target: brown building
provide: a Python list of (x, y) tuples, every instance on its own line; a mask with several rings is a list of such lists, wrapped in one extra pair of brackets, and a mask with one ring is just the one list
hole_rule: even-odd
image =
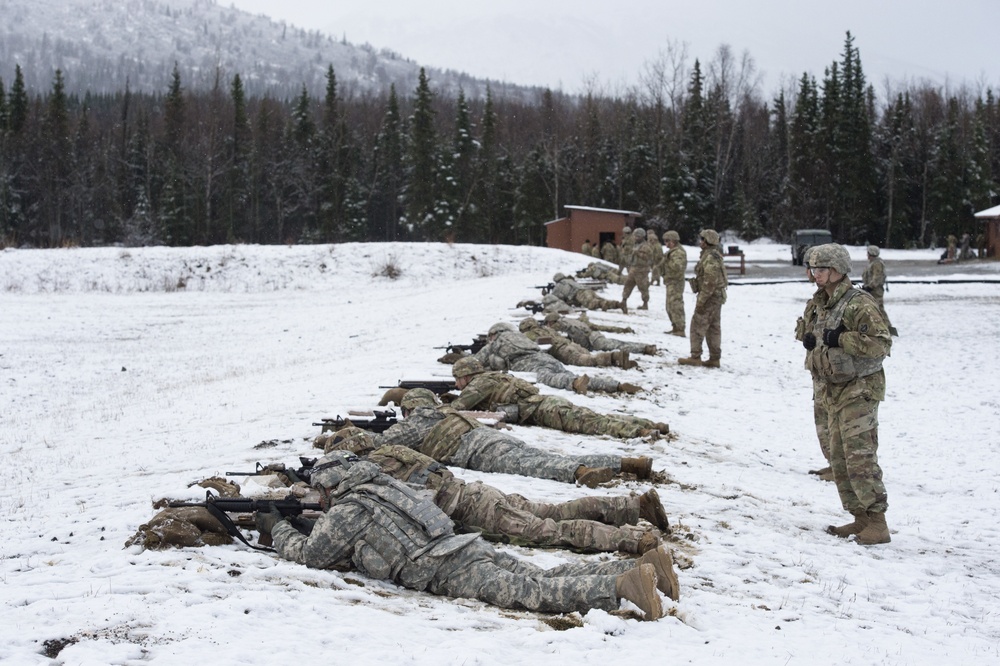
[(997, 258), (1000, 247), (1000, 206), (996, 206), (991, 208), (975, 213), (975, 217), (984, 227), (982, 231), (985, 237), (986, 256), (990, 258)]
[(547, 247), (576, 252), (580, 252), (584, 242), (589, 240), (592, 245), (597, 244), (602, 245), (608, 241), (618, 244), (622, 239), (624, 227), (636, 228), (637, 224), (641, 226), (642, 216), (639, 212), (566, 205), (567, 216), (545, 223)]

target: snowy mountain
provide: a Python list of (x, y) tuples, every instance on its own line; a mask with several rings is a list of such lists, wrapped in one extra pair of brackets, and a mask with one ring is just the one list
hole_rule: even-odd
[[(357, 46), (318, 31), (310, 31), (206, 0), (0, 0), (0, 76), (8, 86), (13, 79), (15, 64), (20, 64), (28, 90), (43, 91), (50, 87), (55, 69), (62, 69), (68, 92), (106, 93), (124, 90), (127, 81), (132, 90), (156, 92), (167, 89), (174, 64), (178, 64), (185, 88), (205, 88), (213, 86), (218, 72), (223, 88), (238, 73), (249, 95), (268, 93), (280, 97), (294, 96), (304, 84), (315, 96), (325, 89), (327, 67), (333, 65), (341, 90), (361, 92), (386, 89), (394, 82), (400, 92), (416, 88), (420, 65), (386, 49), (377, 51), (369, 45)], [(485, 94), (486, 82), (458, 72), (428, 69), (428, 75), (443, 94), (454, 93), (460, 85), (470, 99)], [(528, 90), (491, 82), (495, 95), (518, 95)]]

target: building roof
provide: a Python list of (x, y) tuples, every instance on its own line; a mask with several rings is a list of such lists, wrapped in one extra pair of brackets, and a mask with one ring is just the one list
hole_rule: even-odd
[(643, 217), (642, 213), (634, 211), (611, 209), (600, 208), (571, 205), (565, 205), (564, 208), (568, 209), (592, 211), (630, 215), (641, 217)]
[(1000, 217), (1000, 205), (981, 211), (975, 213), (974, 218), (981, 219), (996, 218)]

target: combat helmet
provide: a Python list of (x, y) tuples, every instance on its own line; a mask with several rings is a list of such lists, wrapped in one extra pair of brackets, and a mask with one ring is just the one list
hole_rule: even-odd
[(642, 240), (646, 238), (646, 233), (645, 229), (641, 228), (636, 228), (633, 232), (633, 237), (638, 241)]
[(468, 356), (460, 359), (453, 364), (452, 373), (456, 379), (463, 377), (479, 374), (486, 371), (481, 361), (473, 356)]
[(852, 269), (852, 264), (850, 256), (845, 247), (836, 243), (830, 243), (812, 247), (809, 257), (809, 264), (811, 268), (830, 268), (843, 275), (849, 275)]
[(517, 330), (512, 324), (505, 322), (499, 322), (490, 327), (488, 332), (488, 336), (492, 336), (497, 335), (502, 332), (516, 332)]
[(335, 450), (330, 452), (318, 461), (313, 468), (310, 484), (314, 486), (319, 486), (329, 489), (333, 489), (340, 485), (353, 465), (359, 462), (358, 456), (350, 451), (344, 450)]
[(700, 232), (699, 237), (707, 244), (711, 246), (718, 246), (721, 240), (718, 232), (713, 229), (705, 229)]
[(626, 235), (632, 233), (632, 228), (626, 225), (623, 229), (623, 234)]
[(555, 274), (553, 278), (553, 282), (559, 282), (567, 278), (567, 276), (560, 272)]
[(424, 388), (414, 388), (406, 392), (401, 401), (400, 407), (405, 412), (409, 412), (420, 407), (436, 407), (439, 403), (437, 397), (430, 389)]
[(680, 243), (680, 238), (678, 232), (674, 230), (669, 230), (664, 233), (663, 238), (664, 241), (670, 241), (670, 240)]
[(880, 248), (876, 245), (867, 245), (867, 255), (874, 257), (878, 257), (880, 254)]
[(519, 323), (518, 327), (521, 332), (524, 332), (530, 329), (538, 327), (538, 323), (533, 317), (527, 317)]

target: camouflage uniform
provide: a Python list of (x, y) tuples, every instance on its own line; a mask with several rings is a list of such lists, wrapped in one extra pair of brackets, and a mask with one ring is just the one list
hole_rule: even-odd
[(551, 291), (542, 301), (546, 303), (556, 300), (560, 301), (569, 306), (575, 306), (588, 309), (605, 310), (620, 309), (622, 303), (602, 298), (596, 294), (594, 290), (581, 287), (573, 278), (565, 277), (556, 281)]
[(650, 244), (653, 252), (650, 282), (651, 285), (659, 285), (661, 281), (663, 273), (664, 253), (663, 247), (655, 231), (649, 230), (647, 233), (647, 240)]
[(623, 367), (632, 367), (626, 355), (619, 352), (601, 352), (594, 354), (590, 350), (566, 337), (554, 329), (540, 324), (532, 318), (527, 318), (520, 323), (519, 328), (526, 337), (538, 344), (550, 344), (547, 352), (561, 362), (570, 365), (589, 367), (606, 367), (610, 366)]
[(623, 230), (623, 237), (620, 245), (618, 248), (618, 254), (617, 261), (620, 273), (622, 272), (631, 264), (631, 256), (635, 246), (635, 241), (631, 227), (625, 227)]
[(684, 277), (687, 265), (687, 257), (685, 248), (679, 244), (668, 250), (664, 259), (664, 282), (666, 289), (666, 310), (672, 326), (672, 332), (683, 334), (686, 323), (686, 319), (683, 296), (684, 290)]
[(601, 248), (599, 247), (599, 243), (595, 242), (591, 249), (591, 256), (596, 259), (602, 259)]
[(626, 303), (633, 290), (637, 287), (642, 299), (642, 304), (639, 309), (648, 309), (649, 293), (649, 279), (654, 253), (651, 243), (645, 240), (645, 233), (638, 233), (642, 230), (637, 230), (630, 236), (634, 239), (635, 247), (631, 254), (628, 270), (628, 274), (623, 289), (622, 303)]
[[(611, 241), (603, 243), (600, 253), (600, 258), (604, 261), (613, 264), (618, 264), (618, 249)], [(620, 267), (619, 272), (620, 274)]]
[[(707, 241), (695, 269), (695, 276), (689, 280), (693, 291), (697, 296), (695, 311), (690, 326), (691, 359), (701, 358), (703, 342), (707, 343), (710, 362), (717, 362), (721, 357), (721, 307), (726, 301), (726, 292), (728, 283), (724, 262), (717, 243), (711, 243)], [(712, 232), (714, 240), (719, 238), (713, 230), (705, 230)]]
[[(811, 351), (807, 351), (804, 365), (807, 371), (811, 371), (813, 383), (814, 424), (822, 455), (829, 466), (830, 460), (829, 429), (829, 417), (825, 403), (822, 398), (822, 381), (811, 369)], [(797, 320), (795, 339), (802, 342), (806, 332), (815, 330), (818, 317), (819, 304), (815, 294), (807, 303), (803, 315)]]
[(499, 372), (485, 372), (475, 376), (450, 405), (455, 409), (469, 410), (501, 408), (508, 416), (507, 420), (525, 425), (535, 425), (579, 434), (607, 435), (620, 438), (631, 438), (666, 432), (667, 426), (634, 416), (613, 414), (603, 415), (556, 396), (545, 396), (538, 394), (538, 389), (522, 379)]
[(884, 308), (884, 295), (886, 279), (884, 262), (879, 255), (879, 250), (877, 246), (868, 246), (869, 261), (862, 274), (863, 289), (872, 295), (876, 301), (880, 311), (891, 333), (894, 329)]
[(603, 326), (591, 322), (583, 315), (578, 319), (573, 319), (561, 316), (557, 313), (549, 313), (545, 319), (547, 326), (554, 330), (565, 334), (574, 342), (587, 349), (598, 351), (607, 351), (622, 350), (627, 351), (631, 354), (654, 354), (656, 350), (655, 345), (627, 341), (606, 337), (601, 331), (609, 329), (613, 332), (631, 332), (631, 329), (625, 329), (621, 327)]
[(383, 473), (415, 486), (423, 486), (435, 492), (434, 501), (462, 530), (479, 532), (491, 540), (536, 547), (568, 547), (591, 552), (622, 552), (639, 553), (641, 538), (651, 530), (637, 527), (640, 515), (639, 497), (635, 495), (620, 497), (589, 497), (556, 504), (532, 502), (519, 495), (507, 495), (495, 488), (481, 482), (466, 483), (432, 458), (404, 446), (384, 446), (366, 455), (367, 459), (378, 464)]
[[(580, 466), (606, 467), (618, 473), (622, 466), (622, 457), (614, 455), (596, 455), (566, 456), (552, 453), (533, 447), (506, 433), (485, 426), (475, 419), (455, 411), (466, 407), (449, 405), (441, 408), (420, 407), (414, 410), (407, 417), (382, 433), (373, 436), (375, 446), (400, 445), (416, 450), (441, 463), (484, 472), (503, 473), (574, 483)], [(523, 382), (533, 390), (533, 385)], [(508, 399), (516, 398), (511, 394)]]
[[(604, 564), (584, 563), (544, 570), (497, 551), (476, 534), (455, 535), (452, 521), (433, 502), (396, 480), (379, 472), (375, 464), (363, 461), (354, 463), (328, 486), (319, 481), (330, 501), (330, 507), (319, 519), (307, 537), (285, 520), (278, 521), (270, 531), (279, 556), (313, 568), (346, 570), (354, 568), (374, 579), (390, 580), (406, 588), (456, 598), (473, 598), (504, 608), (563, 613), (597, 608), (611, 610), (619, 606), (616, 578), (634, 566), (636, 561), (622, 560)], [(322, 458), (317, 465), (325, 464), (332, 455)]]
[(586, 255), (591, 256), (592, 247), (589, 241), (585, 241), (581, 249), (581, 253)]
[[(831, 297), (822, 288), (815, 293), (817, 312), (811, 331), (818, 342), (807, 358), (810, 370), (819, 383), (820, 398), (827, 411), (831, 467), (844, 508), (853, 514), (861, 512), (884, 514), (887, 507), (887, 497), (877, 459), (878, 437), (878, 403), (885, 398), (885, 377), (881, 362), (890, 350), (891, 339), (886, 325), (873, 298), (852, 286), (846, 277), (838, 284)], [(837, 347), (828, 347), (823, 341), (823, 334), (826, 329), (835, 330), (843, 326)]]
[(616, 268), (600, 262), (591, 262), (584, 270), (577, 273), (578, 277), (602, 280), (611, 283), (620, 285), (625, 283), (625, 279)]

